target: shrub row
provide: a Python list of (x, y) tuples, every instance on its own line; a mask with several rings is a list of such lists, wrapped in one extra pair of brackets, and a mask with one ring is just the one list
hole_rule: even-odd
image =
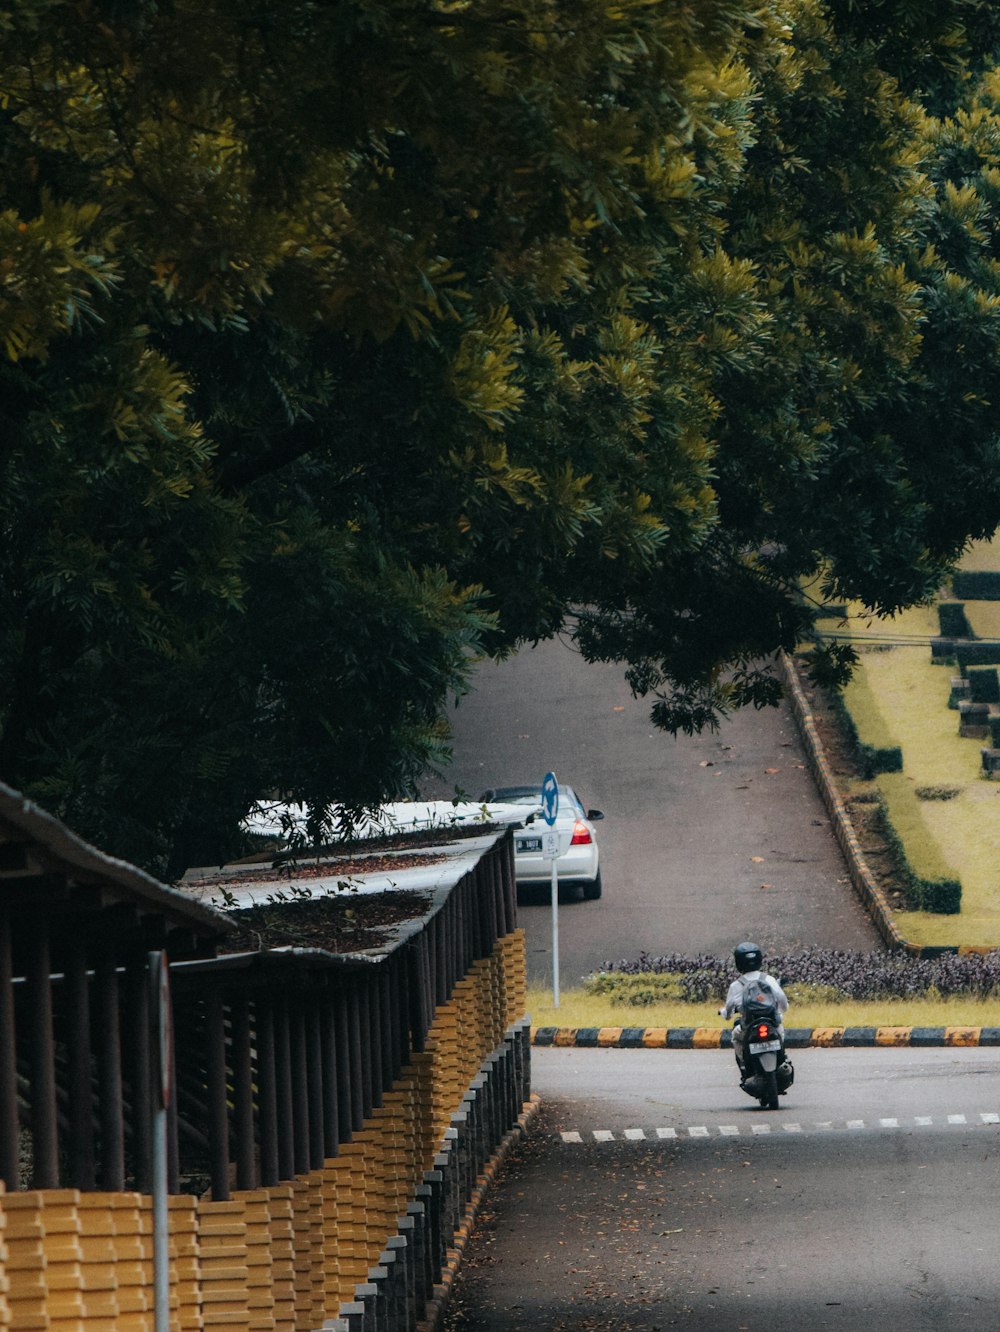
[[(930, 958), (914, 958), (895, 953), (830, 950), (813, 947), (765, 958), (765, 967), (786, 986), (798, 986), (856, 1000), (921, 997), (925, 995), (985, 998), (1000, 996), (1000, 949), (983, 954), (945, 954)], [(690, 957), (678, 954), (655, 956), (643, 953), (635, 959), (604, 963), (599, 973), (592, 978), (588, 987), (613, 997), (619, 988), (624, 1002), (641, 1003), (677, 996), (692, 1002), (722, 1001), (736, 973), (731, 959), (705, 955)], [(644, 987), (653, 999), (627, 998), (641, 995)]]
[(1000, 703), (1000, 681), (996, 667), (975, 667), (968, 670), (967, 675), (969, 685), (970, 701), (977, 703)]
[(1000, 572), (992, 571), (959, 571), (954, 574), (952, 581), (952, 591), (955, 596), (969, 600), (1000, 600)]
[(974, 635), (965, 613), (964, 603), (958, 602), (941, 602), (938, 606), (940, 633), (943, 637), (952, 638), (973, 638)]
[(839, 692), (832, 695), (839, 722), (852, 750), (852, 755), (860, 775), (868, 781), (878, 773), (902, 771), (903, 759), (901, 747), (897, 745), (875, 745), (861, 740), (855, 721)]
[(882, 832), (893, 857), (897, 874), (910, 909), (942, 914), (955, 914), (961, 911), (962, 886), (943, 859), (923, 820), (915, 792), (897, 780), (880, 782), (879, 813)]
[(1000, 642), (993, 640), (978, 640), (973, 642), (959, 643), (953, 643), (952, 648), (953, 656), (964, 675), (972, 666), (995, 665), (1000, 664)]

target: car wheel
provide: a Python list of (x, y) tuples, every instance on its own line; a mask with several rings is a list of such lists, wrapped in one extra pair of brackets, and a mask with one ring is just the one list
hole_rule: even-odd
[(601, 872), (599, 869), (596, 876), (593, 881), (584, 883), (583, 888), (583, 900), (588, 901), (599, 900), (602, 895), (602, 881)]

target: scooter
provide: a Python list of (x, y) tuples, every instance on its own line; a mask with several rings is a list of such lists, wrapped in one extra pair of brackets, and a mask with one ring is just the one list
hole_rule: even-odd
[(771, 1110), (778, 1109), (780, 1095), (784, 1094), (794, 1081), (794, 1068), (787, 1058), (779, 1024), (769, 1018), (762, 1018), (751, 1023), (745, 1033), (744, 1048), (744, 1064), (741, 1070), (741, 1089), (759, 1101), (762, 1108)]
[[(748, 1019), (743, 1047), (744, 1058), (740, 1068), (742, 1090), (759, 1101), (762, 1108), (772, 1110), (778, 1108), (780, 1095), (785, 1094), (794, 1081), (794, 1067), (787, 1057), (779, 1020), (774, 1010), (765, 1008)], [(744, 1019), (738, 1015), (734, 1024), (734, 1048), (736, 1043), (735, 1032), (743, 1030)], [(720, 1015), (726, 1016), (725, 1007), (719, 1009)]]

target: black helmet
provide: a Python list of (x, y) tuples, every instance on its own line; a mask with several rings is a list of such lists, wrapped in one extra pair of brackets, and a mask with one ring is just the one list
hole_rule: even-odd
[(763, 958), (761, 950), (757, 945), (751, 942), (741, 942), (734, 950), (734, 958), (736, 967), (741, 974), (761, 969)]

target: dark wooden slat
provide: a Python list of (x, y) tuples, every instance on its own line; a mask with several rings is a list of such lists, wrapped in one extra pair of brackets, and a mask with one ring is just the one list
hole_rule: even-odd
[(336, 995), (334, 1002), (334, 1019), (336, 1039), (338, 1127), (338, 1139), (340, 1143), (349, 1142), (354, 1128), (354, 1106), (353, 1073), (351, 1059), (351, 1029), (349, 1005), (345, 994), (341, 992)]
[(142, 960), (129, 962), (125, 978), (126, 1065), (130, 1096), (132, 1143), (136, 1189), (144, 1193), (152, 1191), (152, 1142), (150, 1020), (148, 962), (144, 954)]
[(325, 1158), (335, 1157), (339, 1150), (339, 1093), (337, 1028), (334, 996), (328, 992), (320, 1013), (320, 1031), (323, 1089), (323, 1137)]
[(302, 1002), (299, 998), (291, 1004), (289, 1014), (290, 1036), (292, 1104), (294, 1127), (294, 1173), (305, 1174), (310, 1170), (310, 1136), (309, 1095), (305, 1015)]
[(27, 977), (28, 991), (29, 1062), (31, 1073), (31, 1126), (33, 1149), (33, 1186), (39, 1190), (59, 1187), (59, 1154), (51, 982), (49, 931), (46, 921), (36, 920), (29, 947)]
[(287, 994), (283, 993), (276, 997), (274, 1008), (274, 1054), (276, 1089), (278, 1159), (279, 1179), (284, 1180), (291, 1179), (295, 1172), (295, 1130), (293, 1104), (289, 1017)]
[(226, 1092), (226, 1062), (224, 1008), (222, 994), (213, 990), (207, 995), (205, 1022), (209, 1155), (209, 1168), (212, 1196), (218, 1202), (230, 1199), (229, 1171), (229, 1127)]
[(240, 1190), (257, 1188), (257, 1175), (254, 1138), (253, 1078), (251, 1048), (251, 1027), (249, 1003), (243, 996), (231, 1006), (231, 1024), (233, 1087), (233, 1123), (235, 1139), (236, 1185)]
[(324, 1093), (323, 1058), (319, 1007), (315, 996), (310, 995), (305, 1014), (306, 1066), (308, 1089), (309, 1169), (319, 1169), (325, 1161)]
[(96, 1157), (94, 1127), (94, 1103), (92, 1077), (92, 1058), (90, 992), (85, 945), (79, 940), (68, 956), (66, 972), (66, 990), (69, 1102), (69, 1186), (90, 1192), (96, 1188)]
[(16, 1043), (15, 1005), (13, 988), (11, 923), (7, 910), (0, 908), (0, 1178), (8, 1190), (16, 1190), (19, 1184), (19, 1123), (17, 1097)]
[(100, 1108), (100, 1149), (98, 1179), (100, 1189), (120, 1192), (124, 1187), (124, 1135), (120, 1021), (120, 985), (114, 961), (113, 946), (109, 944), (95, 971), (95, 1024)]
[(370, 1117), (374, 1104), (373, 1077), (373, 1038), (372, 1034), (370, 985), (365, 981), (361, 981), (356, 985), (361, 1063), (361, 1080), (363, 1100), (363, 1120)]
[(351, 1126), (353, 1131), (359, 1131), (363, 1128), (366, 1112), (362, 1050), (362, 1031), (359, 994), (356, 987), (352, 987), (347, 996), (348, 1034), (350, 1061)]
[(277, 1098), (276, 1087), (273, 1009), (271, 997), (262, 992), (257, 995), (255, 1003), (258, 1099), (260, 1135), (260, 1164), (261, 1184), (266, 1187), (276, 1184), (279, 1179)]

